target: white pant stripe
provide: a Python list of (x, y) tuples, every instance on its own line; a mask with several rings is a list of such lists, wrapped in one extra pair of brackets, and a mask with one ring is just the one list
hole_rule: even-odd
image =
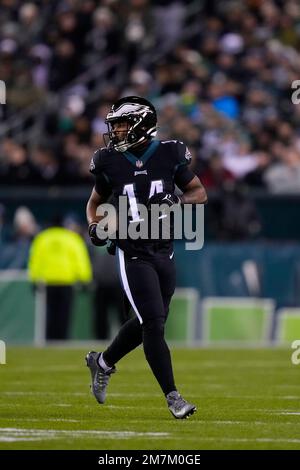
[(121, 279), (123, 286), (124, 289), (130, 303), (136, 314), (138, 318), (140, 323), (142, 324), (143, 322), (141, 315), (140, 315), (132, 297), (131, 291), (130, 290), (126, 273), (125, 262), (124, 253), (119, 247), (118, 250), (118, 255), (120, 270)]

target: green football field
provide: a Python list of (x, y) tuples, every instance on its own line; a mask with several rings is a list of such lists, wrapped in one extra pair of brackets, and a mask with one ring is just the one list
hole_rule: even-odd
[(296, 366), (291, 363), (291, 349), (242, 350), (200, 349), (172, 349), (177, 385), (183, 396), (195, 403), (198, 409), (197, 413), (187, 420), (175, 420), (166, 407), (164, 398), (149, 370), (141, 349), (132, 353), (118, 364), (118, 372), (110, 381), (106, 405), (98, 405), (89, 390), (90, 376), (84, 360), (86, 350), (70, 349), (53, 347), (42, 349), (8, 347), (6, 365), (0, 365), (0, 449), (154, 449), (161, 450), (180, 449), (300, 449), (300, 365)]

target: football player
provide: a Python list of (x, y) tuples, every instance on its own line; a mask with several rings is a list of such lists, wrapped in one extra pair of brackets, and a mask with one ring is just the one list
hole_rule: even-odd
[[(150, 200), (167, 202), (169, 206), (187, 204), (201, 204), (207, 201), (206, 192), (198, 177), (188, 168), (191, 155), (185, 144), (176, 140), (168, 141), (155, 140), (157, 129), (157, 116), (155, 108), (148, 100), (135, 96), (121, 98), (113, 105), (106, 119), (109, 132), (103, 136), (107, 139), (107, 147), (96, 151), (91, 162), (91, 171), (95, 177), (95, 184), (87, 205), (87, 216), (90, 238), (95, 245), (102, 245), (107, 242), (97, 236), (97, 228), (100, 218), (96, 213), (98, 206), (107, 201), (109, 197), (117, 198), (122, 195), (126, 195), (133, 220), (137, 215), (137, 203), (148, 205)], [(196, 406), (186, 401), (177, 390), (174, 379), (170, 352), (164, 337), (164, 329), (168, 314), (170, 301), (175, 289), (175, 271), (172, 240), (116, 240), (121, 283), (135, 315), (124, 324), (115, 338), (104, 352), (90, 351), (85, 358), (91, 373), (93, 394), (100, 405), (105, 401), (107, 386), (111, 375), (116, 371), (115, 364), (123, 357), (142, 343), (146, 359), (166, 398), (168, 408), (175, 418), (182, 419), (196, 412)], [(175, 184), (179, 187), (183, 193), (180, 197), (174, 194)]]

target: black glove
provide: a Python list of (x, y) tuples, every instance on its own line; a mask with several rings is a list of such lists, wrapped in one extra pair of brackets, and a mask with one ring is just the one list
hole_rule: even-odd
[(109, 254), (114, 256), (116, 253), (116, 243), (114, 241), (110, 241), (107, 246), (107, 251)]
[(181, 200), (180, 197), (172, 193), (166, 192), (163, 192), (159, 193), (155, 193), (148, 201), (147, 205), (148, 209), (151, 209), (151, 205), (154, 204), (162, 205), (163, 204), (167, 204), (170, 208), (174, 205), (181, 204)]
[(96, 222), (92, 222), (89, 226), (88, 231), (91, 241), (95, 246), (105, 246), (107, 242), (107, 240), (105, 240), (98, 238), (97, 233), (97, 227), (98, 223)]
[[(159, 226), (158, 228), (159, 232), (159, 240), (168, 240), (174, 238), (174, 215), (171, 210), (169, 210), (174, 206), (180, 206), (181, 200), (178, 196), (170, 192), (161, 192), (153, 195), (148, 201), (147, 206), (149, 213), (150, 218), (148, 222), (152, 229), (153, 227), (150, 225), (154, 222), (152, 219), (152, 214), (156, 215), (158, 216)], [(155, 205), (159, 206), (166, 205), (169, 209), (165, 208), (160, 209), (157, 215), (154, 208)]]

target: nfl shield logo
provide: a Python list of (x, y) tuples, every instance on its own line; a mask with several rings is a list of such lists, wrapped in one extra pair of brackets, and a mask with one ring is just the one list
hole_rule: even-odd
[(137, 168), (141, 168), (143, 166), (143, 162), (139, 160), (136, 161), (136, 166)]

